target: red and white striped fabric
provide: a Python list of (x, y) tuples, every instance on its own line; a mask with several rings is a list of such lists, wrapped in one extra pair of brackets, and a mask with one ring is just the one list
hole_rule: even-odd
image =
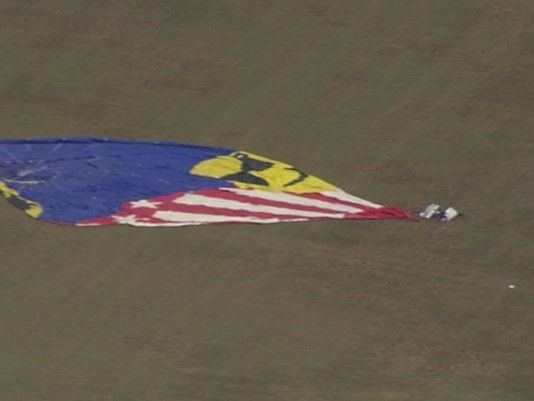
[(221, 188), (201, 191), (176, 193), (155, 198), (128, 202), (124, 204), (121, 211), (110, 216), (84, 221), (76, 224), (82, 226), (125, 224), (136, 226), (180, 226), (225, 223), (268, 223), (319, 220), (363, 219), (414, 219), (410, 214), (399, 209), (382, 206), (348, 194), (342, 191), (300, 194), (284, 192), (275, 192), (229, 188)]

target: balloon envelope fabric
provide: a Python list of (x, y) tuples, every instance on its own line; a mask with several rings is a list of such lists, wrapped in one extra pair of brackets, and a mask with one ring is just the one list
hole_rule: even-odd
[(0, 191), (9, 202), (30, 216), (48, 222), (81, 226), (96, 226), (118, 224), (127, 224), (135, 226), (181, 226), (220, 223), (269, 223), (314, 220), (364, 219), (414, 219), (410, 214), (396, 208), (382, 206), (348, 194), (331, 184), (287, 164), (247, 152), (228, 149), (181, 144), (170, 142), (147, 142), (94, 138), (48, 138), (44, 139), (10, 140), (0, 141)]

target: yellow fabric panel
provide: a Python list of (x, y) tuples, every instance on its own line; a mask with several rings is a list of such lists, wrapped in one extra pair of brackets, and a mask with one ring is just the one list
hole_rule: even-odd
[(238, 172), (241, 168), (241, 162), (237, 159), (230, 156), (220, 156), (215, 158), (206, 160), (199, 163), (191, 170), (191, 173), (196, 175), (209, 177), (216, 178), (220, 178), (224, 176)]
[[(308, 175), (288, 164), (250, 153), (246, 152), (235, 152), (227, 156), (220, 156), (197, 164), (191, 171), (192, 174), (216, 178), (226, 179), (242, 189), (257, 189), (269, 191), (281, 191), (293, 193), (312, 193), (338, 190), (338, 188), (314, 176)], [(265, 181), (266, 185), (247, 182), (246, 177), (239, 179), (225, 178), (228, 176), (235, 175), (240, 174), (251, 175)], [(258, 162), (264, 162), (267, 167), (263, 168), (254, 168), (254, 164)], [(248, 160), (250, 163), (244, 162), (243, 158)]]
[(43, 208), (39, 203), (25, 199), (15, 190), (9, 187), (4, 182), (0, 181), (0, 192), (9, 202), (23, 210), (27, 215), (34, 218), (38, 218), (43, 212)]

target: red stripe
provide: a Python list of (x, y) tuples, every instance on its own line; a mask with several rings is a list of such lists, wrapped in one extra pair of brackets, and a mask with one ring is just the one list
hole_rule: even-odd
[(117, 224), (115, 220), (110, 216), (104, 216), (106, 217), (102, 217), (93, 219), (83, 220), (76, 223), (74, 224), (78, 225), (91, 224), (102, 226), (111, 225)]
[(355, 202), (341, 200), (336, 198), (330, 197), (326, 195), (319, 193), (309, 193), (302, 196), (312, 199), (327, 201), (335, 200), (338, 203), (347, 206), (355, 207), (364, 210), (363, 214), (370, 216), (365, 218), (396, 218), (416, 220), (411, 214), (407, 212), (397, 208), (385, 206), (372, 207)]
[[(346, 214), (347, 212), (331, 209), (323, 208), (316, 206), (311, 206), (282, 201), (265, 199), (264, 198), (254, 197), (254, 193), (252, 191), (251, 196), (244, 195), (225, 190), (210, 190), (206, 191), (194, 192), (197, 194), (209, 197), (235, 201), (254, 205), (276, 207), (301, 211), (334, 214), (332, 213), (341, 214)], [(300, 194), (286, 193), (284, 194), (307, 198)], [(336, 202), (330, 200), (327, 202), (334, 207), (336, 206)]]
[(414, 221), (418, 220), (409, 213), (397, 208), (389, 207), (382, 207), (377, 209), (373, 209), (369, 211), (366, 211), (361, 214), (361, 219), (406, 219)]
[(234, 217), (240, 217), (266, 219), (271, 219), (275, 218), (280, 220), (301, 219), (307, 217), (292, 215), (281, 215), (265, 212), (258, 212), (243, 210), (238, 210), (199, 205), (194, 205), (182, 204), (174, 202), (166, 202), (155, 209), (150, 209), (132, 208), (128, 205), (121, 213), (121, 215), (135, 214), (138, 217), (146, 217), (153, 218), (154, 213), (158, 211), (171, 211), (188, 213), (210, 215), (216, 215)]
[(379, 207), (377, 208), (372, 207), (358, 203), (349, 201), (342, 200), (319, 193), (307, 193), (300, 195), (306, 198), (331, 203), (336, 203), (342, 205), (361, 209), (365, 211), (369, 211), (371, 212), (379, 209)]
[[(296, 203), (266, 199), (255, 197), (253, 190), (249, 196), (225, 190), (206, 190), (190, 192), (191, 194), (200, 195), (212, 198), (239, 202), (257, 206), (266, 206), (284, 208), (290, 210), (332, 214), (336, 213), (344, 216), (343, 219), (382, 219), (387, 218), (416, 220), (413, 216), (406, 212), (397, 208), (385, 207), (374, 208), (354, 202), (346, 201), (324, 195), (320, 193), (297, 194), (289, 193), (285, 194), (325, 202), (333, 206), (340, 205), (362, 209), (362, 212), (350, 213), (313, 206), (307, 206)], [(180, 197), (188, 193), (175, 193), (169, 195), (153, 198), (148, 200), (161, 202), (157, 209), (149, 208), (133, 208), (130, 203), (124, 204), (121, 210), (114, 215), (119, 216), (134, 215), (140, 222), (156, 224), (169, 221), (155, 217), (154, 213), (161, 211), (172, 211), (196, 214), (215, 215), (231, 217), (238, 217), (264, 219), (275, 219), (283, 221), (294, 220), (332, 220), (336, 218), (328, 217), (310, 217), (294, 215), (283, 215), (275, 213), (228, 209), (228, 208), (199, 205), (188, 205), (177, 203)], [(90, 223), (102, 225), (117, 224), (111, 215), (99, 218), (88, 220), (79, 223)]]
[(396, 218), (403, 219), (418, 220), (409, 213), (401, 209), (393, 207), (385, 206), (372, 207), (355, 202), (346, 201), (335, 198), (319, 193), (311, 193), (309, 194), (302, 194), (306, 197), (313, 199), (322, 200), (326, 201), (334, 199), (339, 203), (348, 206), (356, 207), (365, 211), (361, 213), (369, 216), (364, 218)]

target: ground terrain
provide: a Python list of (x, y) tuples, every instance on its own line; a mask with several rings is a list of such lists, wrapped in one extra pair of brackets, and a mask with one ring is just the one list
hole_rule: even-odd
[(389, 401), (528, 401), (534, 399), (534, 249), (532, 245), (534, 180), (534, 27), (534, 3), (527, 1), (404, 1), (398, 0), (206, 1), (0, 1), (0, 7), (0, 138), (89, 135), (176, 141), (241, 149), (289, 162), (356, 195), (381, 203), (416, 211), (432, 200), (451, 204), (465, 212), (465, 217), (450, 224), (400, 222), (318, 222), (256, 226), (234, 225), (164, 229), (118, 227), (94, 229), (67, 228), (31, 220), (5, 202), (0, 202), (0, 401), (164, 400)]

